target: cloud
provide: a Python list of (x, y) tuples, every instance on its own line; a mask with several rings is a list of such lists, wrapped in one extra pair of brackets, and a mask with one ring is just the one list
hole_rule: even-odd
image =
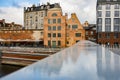
[[(68, 13), (70, 16), (70, 14), (75, 12), (77, 15), (81, 23), (85, 23), (83, 22), (87, 20), (91, 23), (96, 23), (96, 0), (40, 0), (41, 5), (43, 3), (47, 4), (46, 3), (50, 1), (50, 3), (60, 3), (61, 7), (62, 7), (63, 13)], [(10, 3), (12, 3), (12, 6), (4, 6), (0, 7), (0, 19), (6, 19), (7, 22), (14, 22), (20, 24), (24, 25), (23, 24), (23, 20), (24, 22), (23, 16), (24, 18), (23, 13), (23, 7), (28, 7), (35, 3), (39, 4), (39, 1), (38, 0), (34, 2), (33, 0), (14, 0)], [(8, 0), (8, 4), (9, 2), (10, 1), (12, 0)], [(4, 0), (2, 1), (6, 2)]]
[(10, 7), (5, 8), (7, 7), (0, 7), (0, 11), (1, 10), (6, 14), (4, 14), (0, 12), (0, 19), (3, 19), (7, 20), (5, 21), (9, 23), (13, 22), (22, 24), (23, 16), (22, 11), (23, 13), (23, 9), (22, 8)]
[(27, 2), (19, 3), (18, 5), (15, 1), (13, 5), (12, 3), (12, 6), (6, 7), (0, 7), (0, 19), (5, 19), (7, 23), (9, 23), (14, 22), (18, 24), (22, 24), (23, 26), (23, 22), (24, 18), (23, 20), (24, 15), (23, 17), (23, 11), (24, 7), (29, 6), (33, 5), (32, 4)]
[(91, 23), (96, 23), (96, 0), (40, 0), (42, 4), (43, 3), (46, 3), (50, 1), (50, 3), (60, 3), (60, 4), (62, 7), (63, 13), (68, 13), (70, 16), (70, 14), (75, 12), (76, 13), (78, 17), (81, 22), (81, 23), (85, 23), (83, 22), (86, 21), (86, 20), (90, 22)]
[(0, 10), (0, 14), (5, 14), (5, 13), (1, 8)]

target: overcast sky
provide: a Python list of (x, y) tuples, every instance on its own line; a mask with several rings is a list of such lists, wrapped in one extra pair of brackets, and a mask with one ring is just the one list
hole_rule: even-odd
[(28, 7), (32, 5), (33, 4), (34, 4), (38, 5), (39, 3), (42, 4), (46, 4), (47, 2), (54, 3), (60, 3), (61, 7), (62, 7), (63, 13), (68, 13), (70, 17), (70, 14), (75, 12), (77, 15), (81, 23), (83, 23), (87, 20), (90, 23), (96, 23), (96, 0), (0, 0), (0, 20), (2, 19), (6, 19), (6, 22), (14, 22), (20, 24), (24, 25), (23, 24), (23, 7)]

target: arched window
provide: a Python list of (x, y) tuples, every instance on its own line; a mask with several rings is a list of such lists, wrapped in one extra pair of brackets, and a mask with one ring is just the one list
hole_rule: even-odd
[(52, 16), (57, 16), (57, 14), (55, 13), (53, 13)]

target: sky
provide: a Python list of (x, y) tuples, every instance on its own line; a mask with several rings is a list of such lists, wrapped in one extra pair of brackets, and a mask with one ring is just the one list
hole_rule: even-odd
[(24, 12), (23, 11), (24, 7), (29, 7), (33, 5), (34, 3), (35, 5), (42, 4), (46, 4), (47, 2), (54, 3), (60, 3), (61, 6), (63, 11), (63, 14), (68, 13), (69, 17), (71, 14), (72, 13), (76, 13), (79, 19), (82, 24), (86, 21), (87, 21), (92, 24), (95, 24), (96, 22), (96, 0), (0, 0), (0, 20), (3, 19), (7, 20), (5, 21), (9, 23), (10, 22), (14, 22), (18, 24), (22, 24), (22, 25), (24, 24), (23, 20), (24, 22), (23, 14)]

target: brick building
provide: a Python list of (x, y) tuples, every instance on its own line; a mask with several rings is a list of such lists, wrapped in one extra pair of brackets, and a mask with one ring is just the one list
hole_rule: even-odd
[(77, 42), (81, 40), (85, 40), (85, 32), (75, 13), (71, 14), (71, 18), (69, 19), (68, 20), (68, 16), (67, 14), (63, 15), (62, 13), (62, 9), (59, 7), (53, 9), (49, 9), (47, 15), (44, 19), (44, 45), (50, 47), (64, 47), (71, 46)]
[(97, 37), (96, 28), (96, 24), (89, 24), (88, 20), (87, 22), (86, 20), (84, 24), (83, 23), (83, 27), (85, 30), (85, 39), (90, 41), (97, 42)]
[(71, 46), (77, 42), (81, 40), (85, 40), (85, 31), (82, 26), (75, 13), (71, 14), (71, 18), (68, 19), (68, 15), (67, 14), (63, 15), (62, 10), (59, 4), (57, 3), (53, 4), (47, 3), (47, 5), (42, 5), (36, 6), (34, 5), (31, 7), (24, 8), (24, 26), (23, 30), (22, 27), (16, 24), (12, 23), (10, 25), (5, 23), (5, 20), (0, 20), (1, 31), (0, 32), (0, 45), (7, 46), (23, 46), (27, 45), (32, 46), (37, 45), (38, 47), (41, 43), (45, 42), (44, 43), (43, 45), (49, 47), (67, 47)]
[(39, 46), (43, 45), (43, 30), (1, 30), (0, 33), (0, 46), (12, 46), (10, 47), (17, 46), (30, 46), (28, 47), (32, 46), (30, 47), (35, 46)]
[(44, 44), (45, 46), (54, 47), (65, 47), (66, 46), (65, 42), (66, 44), (66, 39), (65, 41), (66, 35), (65, 37), (66, 31), (66, 24), (67, 26), (66, 21), (66, 16), (64, 16), (62, 15), (62, 11), (60, 7), (56, 7), (58, 8), (50, 9), (49, 8), (47, 15), (44, 19)]
[(85, 40), (85, 29), (84, 31), (83, 27), (80, 22), (75, 13), (72, 13), (71, 16), (67, 21), (67, 27), (66, 31), (67, 31), (66, 35), (67, 39), (67, 43), (66, 46), (70, 46), (81, 40)]

